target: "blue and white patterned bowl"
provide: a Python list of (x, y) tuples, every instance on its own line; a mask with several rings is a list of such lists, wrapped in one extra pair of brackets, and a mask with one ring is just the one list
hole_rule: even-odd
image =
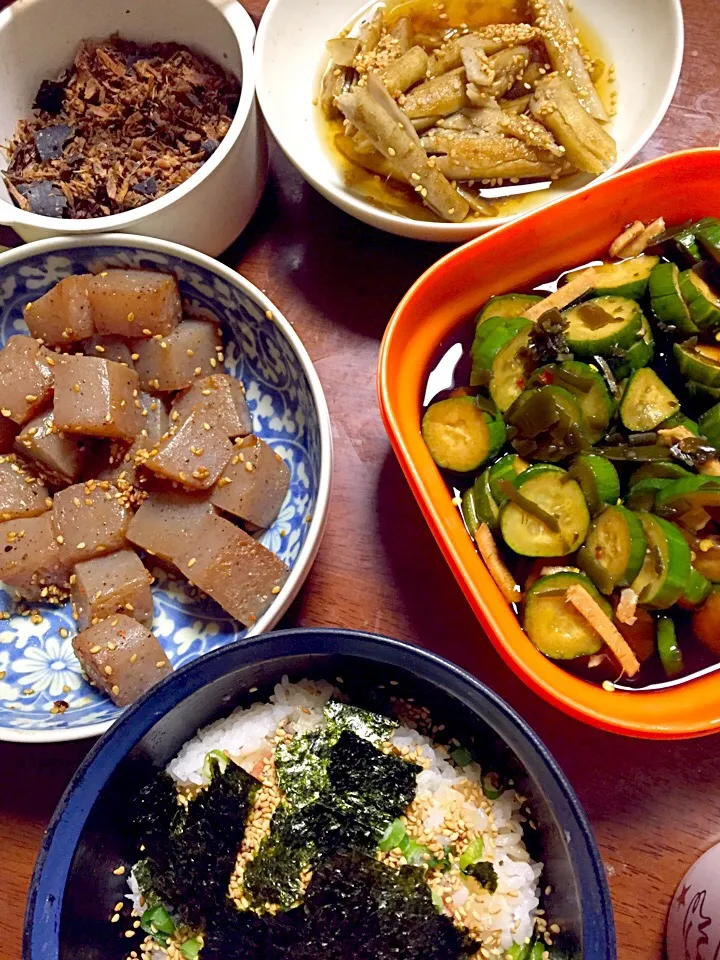
[[(175, 668), (238, 639), (272, 629), (297, 594), (317, 552), (326, 519), (330, 489), (332, 445), (329, 415), (323, 391), (307, 352), (290, 325), (261, 292), (241, 276), (215, 260), (180, 245), (137, 236), (107, 234), (89, 240), (64, 238), (39, 241), (0, 255), (0, 346), (13, 334), (26, 332), (22, 308), (66, 276), (114, 267), (152, 268), (171, 271), (178, 277), (184, 301), (194, 313), (209, 313), (223, 324), (227, 370), (244, 382), (256, 433), (281, 454), (291, 467), (290, 491), (277, 520), (259, 539), (291, 567), (290, 577), (268, 611), (247, 631), (211, 601), (198, 599), (156, 570), (154, 630)], [(68, 605), (61, 607), (40, 606), (41, 624), (19, 615), (0, 621), (0, 740), (43, 742), (76, 739), (100, 735), (123, 712), (83, 680), (70, 640), (76, 628)], [(0, 610), (13, 610), (11, 595), (0, 586)], [(62, 714), (51, 711), (55, 700), (67, 701), (69, 709)]]

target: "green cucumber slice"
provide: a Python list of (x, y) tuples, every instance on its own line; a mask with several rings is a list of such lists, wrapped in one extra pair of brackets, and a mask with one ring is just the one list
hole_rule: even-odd
[(691, 569), (691, 558), (690, 549), (686, 541), (676, 528), (669, 522), (652, 514), (638, 514), (647, 540), (648, 547), (642, 568), (632, 584), (632, 588), (638, 596), (640, 603), (658, 609), (666, 609), (675, 604), (683, 594)]
[(651, 327), (647, 319), (643, 317), (641, 328), (641, 334), (632, 346), (623, 351), (623, 355), (608, 357), (607, 361), (617, 381), (630, 377), (633, 371), (649, 366), (653, 360), (655, 343)]
[(455, 472), (464, 473), (478, 469), (488, 459), (494, 456), (505, 442), (505, 427), (502, 419), (492, 417), (478, 407), (473, 397), (456, 397), (434, 403), (427, 409), (422, 422), (422, 434), (431, 455), (438, 466)]
[(666, 676), (672, 678), (683, 672), (684, 668), (683, 657), (677, 642), (675, 625), (672, 619), (668, 617), (660, 617), (657, 623), (657, 643), (659, 656)]
[(463, 494), (461, 500), (461, 512), (466, 526), (470, 535), (474, 538), (477, 531), (482, 522), (479, 517), (477, 512), (473, 488), (468, 488)]
[(505, 417), (512, 445), (520, 455), (547, 462), (556, 462), (589, 448), (589, 431), (580, 405), (568, 391), (558, 386), (546, 386), (538, 389), (524, 390), (506, 412)]
[(699, 430), (706, 439), (714, 446), (720, 446), (720, 403), (712, 407), (701, 416), (698, 423)]
[(577, 550), (586, 537), (590, 522), (589, 510), (579, 484), (562, 469), (546, 464), (539, 467), (531, 467), (516, 478), (514, 486), (521, 495), (554, 520), (555, 529), (527, 509), (510, 499), (502, 509), (500, 519), (500, 528), (506, 544), (518, 554), (531, 557), (543, 557), (566, 556)]
[(695, 235), (696, 241), (702, 251), (709, 255), (715, 262), (720, 263), (720, 220), (713, 218), (708, 218), (697, 225)]
[(720, 401), (720, 388), (712, 387), (691, 380), (687, 382), (686, 387), (691, 396), (698, 397), (715, 401)]
[(497, 354), (493, 362), (489, 389), (490, 394), (498, 409), (504, 413), (523, 391), (528, 378), (537, 365), (530, 351), (530, 327), (523, 329), (505, 346)]
[(612, 355), (614, 348), (629, 348), (635, 343), (642, 328), (643, 313), (636, 302), (626, 298), (610, 296), (594, 298), (564, 312), (563, 316), (568, 323), (566, 337), (571, 350), (579, 357), (587, 357)]
[(698, 272), (696, 268), (692, 268), (681, 273), (679, 280), (681, 293), (688, 307), (692, 320), (700, 331), (713, 331), (720, 328), (720, 298)]
[(598, 514), (607, 504), (616, 504), (620, 496), (620, 480), (617, 470), (611, 462), (600, 456), (591, 454), (578, 456), (573, 463), (569, 471), (570, 476), (578, 482), (585, 497), (592, 515)]
[(708, 476), (692, 475), (671, 482), (658, 493), (656, 500), (656, 508), (659, 513), (671, 515), (681, 515), (691, 510), (702, 508), (715, 508), (720, 506), (720, 478)]
[(683, 608), (692, 610), (696, 609), (702, 605), (712, 590), (712, 584), (708, 579), (693, 566), (688, 579), (683, 596), (678, 602)]
[(588, 430), (588, 437), (591, 443), (597, 443), (605, 434), (615, 410), (615, 404), (611, 396), (603, 376), (591, 365), (576, 361), (565, 361), (560, 364), (552, 364), (541, 367), (533, 373), (528, 382), (528, 388), (538, 388), (548, 385), (559, 386), (573, 395), (584, 415)]
[(489, 320), (477, 328), (471, 349), (472, 365), (470, 380), (470, 386), (484, 385), (488, 380), (488, 374), (499, 351), (517, 335), (523, 329), (529, 329), (533, 326), (529, 320), (497, 317)]
[(720, 346), (704, 344), (690, 341), (682, 344), (674, 343), (673, 352), (678, 364), (681, 373), (687, 378), (712, 387), (720, 387)]
[(511, 318), (520, 317), (534, 304), (544, 299), (538, 295), (515, 293), (508, 294), (495, 296), (490, 299), (478, 315), (476, 321), (476, 326), (483, 324), (491, 318)]
[(620, 407), (620, 416), (625, 427), (632, 432), (645, 432), (653, 430), (680, 409), (680, 403), (672, 392), (665, 385), (657, 374), (650, 368), (644, 368), (635, 372), (630, 379), (624, 392)]
[(625, 500), (627, 508), (634, 511), (651, 513), (655, 511), (658, 494), (673, 482), (669, 478), (648, 477), (636, 483), (630, 490)]
[(657, 319), (668, 326), (673, 326), (682, 333), (696, 334), (698, 329), (691, 317), (688, 307), (683, 298), (680, 287), (680, 271), (675, 263), (660, 263), (654, 269), (651, 275), (649, 286), (652, 310)]
[(642, 298), (647, 291), (651, 274), (659, 259), (658, 256), (642, 255), (619, 262), (607, 263), (594, 267), (595, 273), (598, 278), (594, 291), (597, 296), (615, 296), (638, 300)]
[(572, 586), (581, 585), (608, 615), (612, 616), (610, 605), (602, 598), (589, 578), (584, 575), (571, 572), (559, 572), (539, 579), (528, 591), (525, 607), (523, 625), (530, 640), (546, 657), (558, 660), (571, 660), (596, 654), (603, 646), (603, 639), (590, 625), (565, 599), (566, 591)]
[(693, 476), (688, 470), (673, 461), (657, 461), (659, 462), (649, 463), (639, 468), (630, 476), (629, 483), (630, 489), (642, 481), (648, 479), (664, 479), (668, 480), (681, 479), (684, 477)]
[(627, 586), (635, 580), (644, 563), (647, 547), (646, 539), (641, 522), (631, 511), (622, 506), (608, 506), (593, 522), (585, 543), (578, 553), (577, 563), (604, 594), (610, 595), (615, 588)]
[(498, 484), (500, 480), (513, 480), (528, 468), (529, 464), (516, 454), (506, 454), (489, 468), (489, 484), (491, 495), (500, 508), (507, 502), (507, 497)]
[(478, 520), (478, 526), (484, 522), (494, 531), (498, 528), (500, 508), (492, 495), (489, 481), (491, 468), (487, 468), (476, 480), (471, 490), (474, 504), (474, 513)]

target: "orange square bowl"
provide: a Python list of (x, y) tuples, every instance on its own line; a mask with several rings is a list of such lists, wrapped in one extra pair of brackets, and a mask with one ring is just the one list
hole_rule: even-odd
[(689, 738), (720, 731), (720, 671), (676, 686), (649, 692), (610, 692), (574, 676), (545, 657), (530, 643), (477, 553), (444, 480), (422, 441), (420, 429), (425, 382), (439, 347), (493, 295), (526, 288), (574, 266), (602, 257), (625, 224), (636, 219), (649, 222), (662, 215), (669, 224), (720, 214), (720, 148), (676, 153), (627, 171), (481, 237), (444, 257), (418, 280), (399, 305), (386, 331), (379, 357), (378, 384), (381, 412), (390, 438), (410, 486), (452, 570), (489, 637), (512, 670), (537, 693), (572, 716), (609, 731), (653, 739)]

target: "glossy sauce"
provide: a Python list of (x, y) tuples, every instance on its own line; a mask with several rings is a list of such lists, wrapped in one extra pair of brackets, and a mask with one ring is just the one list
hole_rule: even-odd
[[(597, 667), (589, 668), (585, 658), (575, 661), (553, 661), (576, 676), (597, 684), (609, 679), (620, 690), (628, 692), (644, 692), (678, 686), (720, 670), (718, 659), (692, 635), (689, 613), (675, 606), (668, 611), (655, 611), (659, 615), (669, 615), (674, 622), (685, 668), (679, 676), (668, 680), (656, 651), (644, 664), (635, 678), (618, 677), (617, 670), (609, 660)], [(458, 328), (458, 332), (439, 346), (428, 374), (423, 405), (424, 411), (432, 402), (447, 398), (458, 390), (473, 394), (481, 392), (478, 388), (466, 387), (470, 380), (471, 364), (470, 348), (474, 337), (476, 315)], [(673, 350), (654, 326), (655, 350), (652, 366), (670, 388), (682, 397), (682, 411), (693, 418), (708, 405), (694, 409), (694, 404), (681, 387), (682, 381), (675, 365), (668, 362)], [(518, 291), (546, 296), (555, 291), (566, 274), (602, 262), (597, 260), (574, 267), (554, 280)], [(474, 482), (476, 475), (469, 477), (446, 473), (447, 484), (455, 497), (459, 497)], [(532, 558), (517, 557), (514, 563), (514, 574), (523, 584), (533, 562)], [(623, 490), (629, 473), (642, 464), (637, 463), (630, 467), (618, 466)], [(522, 609), (513, 603), (518, 620), (522, 625)], [(572, 557), (568, 557), (568, 565), (573, 565)], [(478, 303), (478, 312), (484, 303)]]
[[(473, 29), (496, 23), (530, 22), (525, 0), (444, 0), (442, 12), (438, 0), (389, 0), (385, 5), (387, 12), (386, 17), (390, 25), (403, 16), (410, 19), (415, 34), (424, 34), (440, 43), (448, 29), (465, 25)], [(441, 222), (437, 216), (422, 203), (408, 185), (376, 175), (353, 163), (336, 148), (334, 139), (343, 133), (343, 119), (328, 121), (318, 106), (317, 119), (322, 140), (346, 186), (360, 198), (386, 211), (420, 221)], [(545, 192), (576, 178), (583, 183), (587, 182), (587, 175), (574, 174), (558, 181), (543, 180), (483, 187), (478, 190), (480, 196), (492, 202), (498, 216), (517, 215), (532, 205), (536, 193)], [(614, 86), (610, 76), (610, 63), (601, 40), (576, 12), (572, 10), (571, 19), (584, 47), (592, 57), (606, 66), (595, 85), (605, 109), (611, 115)], [(379, 5), (374, 2), (361, 10), (348, 26), (350, 30), (372, 13)], [(471, 213), (468, 219), (483, 219), (481, 214)], [(439, 20), (439, 12), (447, 16), (446, 20)]]

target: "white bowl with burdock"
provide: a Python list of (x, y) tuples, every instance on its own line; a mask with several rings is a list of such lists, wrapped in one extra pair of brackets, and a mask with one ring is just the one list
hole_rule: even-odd
[(256, 103), (253, 49), (256, 29), (238, 0), (27, 0), (18, 0), (0, 14), (0, 221), (28, 241), (59, 235), (87, 236), (106, 231), (129, 232), (181, 243), (215, 256), (240, 235), (258, 205), (266, 181), (267, 149)]
[(257, 35), (258, 99), (272, 133), (304, 177), (329, 200), (358, 219), (392, 233), (424, 240), (462, 242), (620, 170), (641, 150), (665, 114), (677, 84), (683, 49), (683, 27), (680, 0), (412, 0), (360, 3), (353, 0), (270, 0)]

